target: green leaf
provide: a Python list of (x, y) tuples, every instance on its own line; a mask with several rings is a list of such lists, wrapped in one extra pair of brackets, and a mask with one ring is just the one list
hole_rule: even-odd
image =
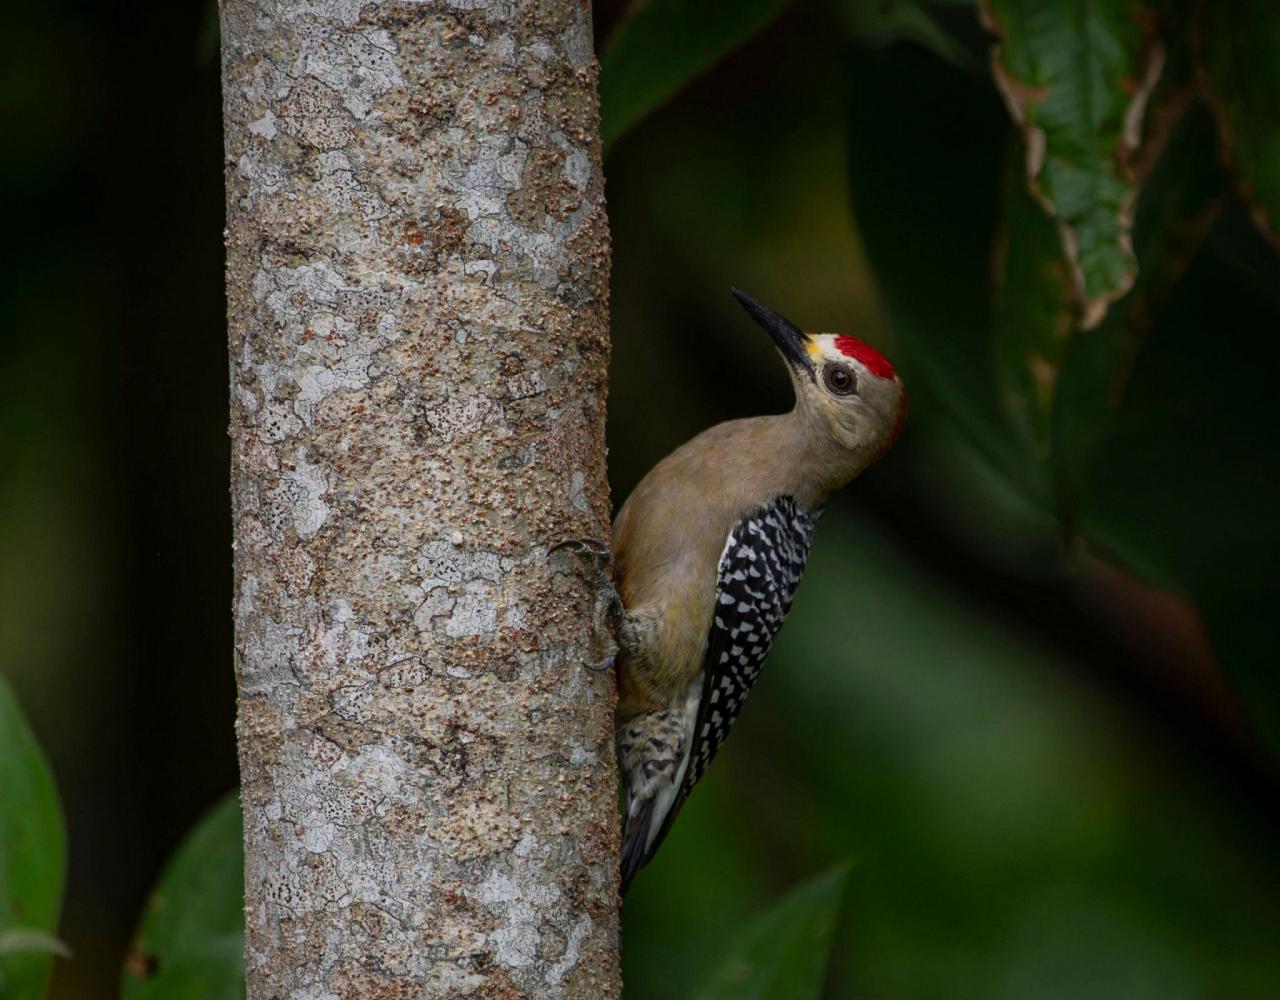
[(1062, 255), (1056, 226), (1026, 187), (1022, 165), (1023, 153), (1020, 142), (1006, 159), (1001, 201), (1002, 231), (995, 251), (994, 328), (995, 361), (1005, 409), (1040, 467), (1048, 463), (1051, 407), (1058, 377), (1079, 314), (1072, 304), (1070, 271)]
[(1220, 0), (1202, 5), (1203, 69), (1217, 108), (1241, 188), (1252, 203), (1256, 221), (1274, 239), (1280, 239), (1280, 58), (1280, 11), (1271, 0)]
[(123, 1000), (238, 1000), (245, 996), (243, 957), (243, 878), (242, 822), (238, 795), (232, 794), (215, 807), (196, 827), (167, 866), (147, 906), (122, 976)]
[(0, 996), (21, 1000), (42, 997), (51, 968), (52, 949), (30, 947), (34, 942), (51, 940), (57, 927), (65, 870), (65, 832), (52, 774), (43, 754), (23, 718), (7, 683), (0, 677), (0, 939), (8, 943), (0, 951)]
[(778, 16), (791, 0), (650, 0), (633, 5), (601, 55), (600, 93), (603, 141), (606, 149), (637, 122)]
[[(958, 67), (969, 69), (976, 63), (969, 51), (941, 27), (923, 3), (913, 0), (841, 0), (839, 8), (851, 36), (858, 44), (880, 47), (903, 41), (910, 41), (920, 45)], [(976, 7), (976, 0), (952, 0), (955, 6)]]
[(1139, 143), (1145, 104), (1159, 79), (1164, 60), (1164, 42), (1157, 36), (1158, 12), (1154, 5), (1136, 0), (984, 0), (983, 14), (1002, 40), (992, 56), (992, 71), (1011, 113), (1026, 135), (1026, 174), (1031, 190), (1056, 220), (1086, 329), (1100, 323), (1110, 303), (1125, 293), (1133, 282), (1137, 266), (1129, 242), (1136, 185), (1128, 164)]
[(696, 995), (698, 1000), (802, 1000), (820, 997), (835, 927), (838, 921), (848, 870), (848, 865), (839, 865), (795, 889), (747, 928), (706, 984)]
[[(1234, 254), (1253, 250), (1220, 237), (1205, 244), (1159, 313), (1112, 421), (1111, 431), (1090, 461), (1082, 495), (1080, 531), (1152, 582), (1190, 597), (1204, 618), (1213, 647), (1257, 733), (1280, 753), (1280, 675), (1276, 668), (1273, 616), (1276, 597), (1275, 566), (1280, 564), (1280, 437), (1275, 432), (1273, 374), (1280, 365), (1280, 295), (1280, 267), (1270, 258), (1271, 280), (1259, 281), (1238, 268)], [(1266, 250), (1265, 240), (1242, 219), (1241, 229)]]
[(1052, 419), (1054, 479), (1063, 508), (1074, 512), (1092, 457), (1108, 435), (1135, 361), (1152, 323), (1199, 246), (1228, 183), (1226, 175), (1218, 160), (1213, 120), (1202, 103), (1190, 106), (1174, 129), (1140, 196), (1134, 227), (1134, 244), (1140, 265), (1136, 285), (1096, 329), (1076, 334), (1064, 364), (1054, 400)]

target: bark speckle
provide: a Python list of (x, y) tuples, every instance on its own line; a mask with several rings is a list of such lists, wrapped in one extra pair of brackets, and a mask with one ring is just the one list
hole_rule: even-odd
[(589, 12), (574, 0), (394, 0), (222, 0), (236, 589), (236, 657), (246, 852), (246, 961), (251, 997), (604, 997), (618, 995), (613, 681), (588, 672), (588, 582), (578, 568), (546, 558), (553, 541), (608, 531), (603, 439), (608, 261)]

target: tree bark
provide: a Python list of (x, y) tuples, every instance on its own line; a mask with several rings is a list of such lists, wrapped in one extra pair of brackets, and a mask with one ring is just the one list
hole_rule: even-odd
[(566, 537), (609, 537), (604, 442), (608, 254), (589, 5), (579, 0), (222, 0), (238, 718), (246, 849), (246, 963), (250, 998), (483, 996), (610, 997), (619, 995), (616, 782), (612, 745), (613, 678), (588, 672), (590, 577), (569, 562), (547, 560), (547, 545)]

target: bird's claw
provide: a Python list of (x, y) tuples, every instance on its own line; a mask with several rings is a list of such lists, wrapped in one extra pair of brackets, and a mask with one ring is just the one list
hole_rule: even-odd
[(616, 651), (597, 661), (583, 661), (583, 667), (592, 672), (599, 673), (606, 672), (614, 666), (616, 655)]
[(593, 635), (604, 638), (611, 650), (607, 655), (596, 661), (584, 661), (583, 665), (587, 670), (598, 673), (605, 672), (614, 666), (617, 653), (617, 646), (613, 639), (610, 626), (621, 613), (621, 603), (607, 572), (607, 568), (612, 556), (611, 548), (604, 542), (591, 538), (565, 539), (549, 548), (548, 557), (559, 551), (568, 551), (579, 558), (593, 563), (598, 577), (593, 598)]
[(563, 539), (548, 550), (548, 556), (562, 550), (568, 550), (580, 558), (590, 558), (602, 566), (606, 565), (611, 557), (611, 548), (601, 540), (590, 538)]

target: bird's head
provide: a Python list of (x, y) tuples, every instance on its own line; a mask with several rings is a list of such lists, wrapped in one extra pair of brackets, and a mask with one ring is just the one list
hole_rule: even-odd
[(906, 392), (902, 382), (887, 359), (879, 351), (851, 335), (825, 333), (810, 335), (748, 294), (735, 288), (733, 294), (757, 323), (769, 334), (788, 365), (797, 398), (796, 413), (808, 428), (846, 454), (851, 476), (888, 450), (901, 430), (907, 413)]

